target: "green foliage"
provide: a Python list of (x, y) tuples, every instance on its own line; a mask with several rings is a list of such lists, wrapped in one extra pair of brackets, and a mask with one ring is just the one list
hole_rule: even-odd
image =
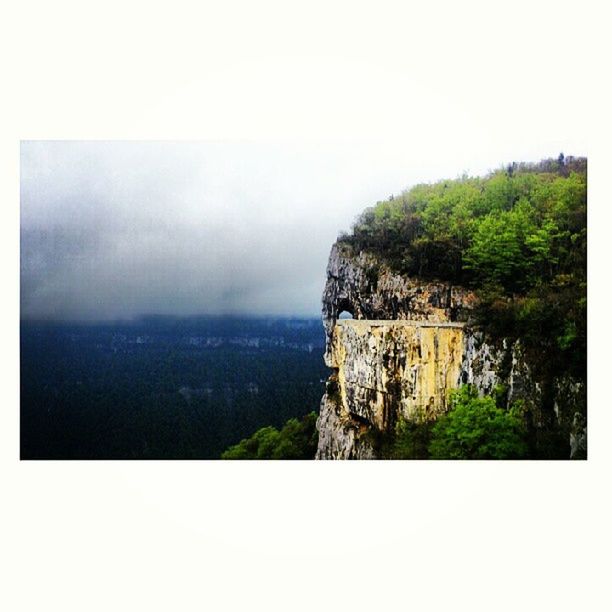
[[(533, 363), (538, 367), (538, 377), (548, 378), (563, 373), (567, 373), (578, 379), (586, 380), (586, 345), (587, 339), (586, 280), (579, 280), (580, 271), (573, 275), (559, 275), (547, 284), (542, 284), (532, 288), (523, 295), (505, 296), (499, 289), (489, 288), (480, 291), (481, 303), (476, 314), (479, 321), (494, 337), (520, 338), (524, 348), (534, 356)], [(546, 359), (540, 359), (541, 355), (546, 355)]]
[(221, 455), (221, 459), (313, 459), (316, 451), (317, 441), (316, 421), (317, 415), (313, 411), (300, 420), (293, 418), (287, 421), (280, 431), (273, 427), (264, 427), (255, 432), (250, 438), (244, 439), (238, 444), (229, 448)]
[(479, 398), (471, 387), (465, 386), (452, 394), (450, 411), (439, 419), (433, 427), (429, 451), (430, 457), (436, 459), (518, 459), (523, 458), (527, 455), (526, 432), (525, 425), (519, 409), (504, 410), (497, 407), (493, 397)]
[(354, 225), (352, 234), (341, 239), (357, 249), (377, 252), (395, 268), (405, 273), (454, 280), (470, 281), (478, 285), (499, 284), (511, 291), (531, 287), (544, 276), (551, 277), (569, 264), (566, 257), (579, 246), (575, 243), (579, 233), (586, 228), (586, 159), (565, 158), (562, 163), (558, 160), (546, 160), (537, 165), (512, 164), (512, 172), (506, 169), (499, 170), (484, 178), (463, 177), (427, 185), (421, 185), (366, 210)]
[(392, 439), (383, 450), (383, 454), (386, 458), (395, 459), (428, 459), (428, 447), (430, 440), (433, 423), (423, 418), (417, 418), (412, 420), (401, 419), (397, 422)]
[(547, 219), (538, 224), (536, 210), (527, 199), (521, 199), (512, 209), (488, 214), (477, 224), (470, 244), (465, 253), (465, 268), (473, 272), (474, 279), (481, 285), (498, 285), (508, 290), (521, 291), (533, 286), (558, 264), (559, 258), (555, 244), (566, 235), (561, 233), (557, 224), (553, 219)]
[(388, 434), (375, 441), (380, 456), (389, 459), (517, 459), (526, 457), (528, 452), (528, 435), (524, 415), (524, 408), (521, 402), (516, 402), (510, 410), (503, 408), (508, 391), (502, 384), (495, 388), (492, 395), (480, 398), (473, 387), (467, 385), (450, 393), (449, 411), (434, 422), (418, 414), (409, 420), (401, 418), (397, 423), (392, 434)]
[(507, 385), (503, 384), (497, 384), (493, 389), (492, 394), (495, 404), (498, 408), (504, 408), (507, 403), (508, 393), (508, 389)]

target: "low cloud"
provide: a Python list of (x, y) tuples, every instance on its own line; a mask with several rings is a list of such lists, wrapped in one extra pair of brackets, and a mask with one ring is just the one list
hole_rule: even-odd
[(318, 315), (327, 252), (339, 228), (355, 215), (349, 202), (329, 186), (330, 171), (321, 167), (312, 154), (304, 153), (300, 159), (286, 149), (247, 144), (47, 142), (30, 142), (22, 144), (21, 241), (22, 317), (65, 319), (107, 319), (132, 317), (145, 313), (183, 314), (228, 313)]
[(475, 156), (431, 152), (428, 158), (404, 144), (365, 143), (305, 144), (162, 142), (99, 142), (42, 141), (21, 143), (21, 310), (23, 318), (81, 319), (90, 320), (129, 318), (143, 314), (245, 314), (318, 315), (328, 252), (339, 231), (348, 229), (362, 209), (416, 182), (457, 175), (466, 170), (482, 172), (506, 160), (491, 160)]

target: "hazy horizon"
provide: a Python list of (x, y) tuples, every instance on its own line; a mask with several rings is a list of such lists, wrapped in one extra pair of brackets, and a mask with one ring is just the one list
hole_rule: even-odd
[(349, 230), (356, 217), (367, 207), (416, 184), (469, 174), (482, 175), (513, 161), (536, 161), (563, 153), (576, 156), (585, 154), (570, 143), (556, 151), (551, 144), (522, 149), (509, 145), (505, 157), (476, 141), (470, 143), (460, 129), (454, 136), (454, 146), (439, 152), (418, 141), (407, 147), (399, 143), (365, 141), (324, 143), (112, 141), (24, 141), (21, 148), (21, 319), (25, 321), (127, 321), (146, 316), (212, 316), (319, 317), (329, 250), (340, 232)]
[(154, 322), (166, 320), (194, 321), (203, 320), (231, 320), (242, 321), (275, 320), (279, 321), (292, 320), (321, 320), (321, 313), (310, 315), (272, 314), (250, 314), (246, 313), (226, 314), (194, 314), (186, 315), (143, 313), (137, 313), (127, 318), (88, 319), (52, 318), (19, 317), (22, 323), (35, 324), (59, 324), (82, 325), (127, 325), (145, 322)]

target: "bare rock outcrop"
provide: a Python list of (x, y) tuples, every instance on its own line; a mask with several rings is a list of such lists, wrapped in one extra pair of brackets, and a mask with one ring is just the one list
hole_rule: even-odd
[[(375, 459), (378, 453), (372, 442), (374, 433), (391, 433), (398, 419), (433, 418), (446, 411), (449, 392), (463, 384), (473, 384), (482, 396), (504, 388), (507, 406), (521, 400), (532, 427), (545, 431), (551, 427), (551, 419), (572, 429), (571, 454), (577, 457), (586, 454), (586, 429), (574, 414), (584, 414), (584, 406), (580, 406), (585, 391), (580, 384), (562, 377), (555, 380), (549, 392), (555, 407), (550, 414), (543, 409), (544, 390), (534, 374), (520, 341), (491, 341), (474, 325), (473, 314), (478, 296), (464, 287), (441, 281), (432, 282), (400, 275), (368, 253), (352, 253), (348, 245), (336, 243), (331, 250), (323, 299), (323, 321), (327, 336), (325, 362), (332, 370), (322, 402), (317, 426), (319, 431), (317, 459)], [(342, 311), (349, 313), (354, 319), (337, 320)]]

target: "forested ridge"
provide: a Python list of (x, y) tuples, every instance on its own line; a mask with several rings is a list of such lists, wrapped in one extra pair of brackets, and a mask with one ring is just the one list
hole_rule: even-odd
[(584, 380), (586, 374), (587, 158), (564, 157), (562, 153), (557, 159), (549, 159), (536, 163), (512, 163), (483, 177), (462, 177), (429, 184), (421, 184), (365, 210), (355, 223), (351, 233), (343, 235), (338, 240), (356, 252), (363, 250), (372, 253), (400, 273), (425, 279), (441, 279), (474, 288), (480, 298), (478, 321), (493, 337), (520, 338), (527, 348), (550, 351), (549, 361), (540, 365), (569, 373)]

